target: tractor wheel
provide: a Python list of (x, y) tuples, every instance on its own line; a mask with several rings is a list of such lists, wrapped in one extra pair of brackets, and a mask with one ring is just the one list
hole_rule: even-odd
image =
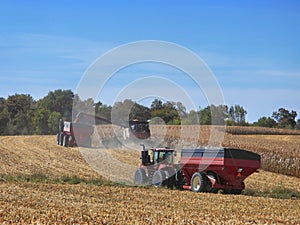
[(175, 180), (176, 172), (174, 168), (169, 168), (171, 167), (167, 168), (164, 169), (166, 181), (165, 182), (168, 188), (173, 188), (175, 185)]
[(139, 168), (139, 169), (136, 170), (134, 177), (134, 184), (137, 185), (147, 185), (148, 183), (148, 176), (147, 178), (146, 173), (144, 169)]
[(57, 133), (57, 145), (60, 145), (60, 133)]
[(68, 147), (69, 141), (69, 136), (68, 135), (64, 135), (63, 138), (63, 144), (61, 144), (65, 147)]
[(64, 134), (60, 134), (59, 141), (59, 143), (62, 147), (63, 143)]
[(68, 146), (70, 147), (74, 147), (74, 138), (71, 134), (68, 139)]
[(206, 175), (198, 172), (197, 172), (195, 173), (194, 173), (191, 179), (191, 190), (194, 192), (201, 192), (206, 191), (207, 184), (207, 180)]
[(175, 175), (175, 187), (180, 190), (183, 190), (184, 178), (183, 173), (182, 175), (182, 170), (178, 170)]
[(165, 181), (166, 177), (165, 172), (161, 170), (158, 170), (154, 172), (152, 179), (152, 185), (157, 186), (155, 187), (160, 187), (164, 185), (165, 185)]

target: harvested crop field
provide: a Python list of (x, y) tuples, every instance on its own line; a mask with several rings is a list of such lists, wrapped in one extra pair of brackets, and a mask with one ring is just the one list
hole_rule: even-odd
[(0, 219), (4, 224), (14, 223), (59, 224), (297, 224), (299, 217), (299, 211), (300, 204), (299, 200), (266, 198), (260, 197), (227, 195), (217, 194), (195, 193), (188, 191), (184, 191), (150, 188), (119, 187), (109, 186), (67, 185), (58, 184), (6, 183), (1, 182), (0, 200), (1, 204)]
[[(121, 224), (299, 224), (299, 212), (300, 204), (299, 191), (300, 178), (269, 172), (262, 170), (246, 179), (246, 192), (241, 195), (233, 195), (202, 193), (194, 193), (189, 191), (171, 190), (166, 189), (129, 187), (112, 184), (101, 185), (85, 182), (86, 180), (103, 179), (105, 175), (99, 175), (86, 163), (78, 148), (66, 148), (56, 145), (54, 136), (14, 136), (0, 138), (0, 224)], [(104, 158), (110, 156), (133, 167), (137, 166), (139, 159), (138, 152), (125, 149), (90, 149), (98, 152), (102, 151)], [(74, 184), (54, 180), (61, 177), (76, 177), (82, 179)], [(26, 177), (46, 175), (47, 179), (43, 180), (22, 179), (16, 178), (21, 175)], [(276, 192), (293, 192), (284, 199), (276, 198)], [(284, 140), (288, 142), (294, 143), (295, 139), (286, 136)], [(108, 161), (100, 164), (109, 166)], [(112, 172), (115, 166), (110, 164)], [(265, 193), (271, 194), (272, 198), (268, 197)]]

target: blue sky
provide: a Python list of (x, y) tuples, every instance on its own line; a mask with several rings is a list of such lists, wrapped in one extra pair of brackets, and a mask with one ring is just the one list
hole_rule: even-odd
[[(299, 98), (300, 94), (300, 1), (213, 1), (168, 1), (132, 1), (130, 5), (127, 1), (112, 1), (105, 3), (98, 1), (34, 1), (0, 1), (0, 96), (4, 97), (18, 93), (30, 94), (37, 100), (53, 89), (70, 89), (74, 91), (87, 68), (100, 56), (111, 49), (125, 43), (143, 40), (161, 40), (175, 43), (189, 49), (200, 56), (212, 70), (224, 94), (225, 103), (229, 105), (240, 104), (248, 111), (247, 120), (252, 122), (263, 116), (269, 116), (280, 107), (296, 110), (300, 114)], [(174, 69), (159, 65), (138, 65), (123, 70), (110, 79), (99, 98), (105, 104), (113, 104), (115, 94), (126, 85), (143, 76), (163, 76), (180, 85), (186, 90), (197, 106), (205, 107), (207, 103), (191, 81)]]

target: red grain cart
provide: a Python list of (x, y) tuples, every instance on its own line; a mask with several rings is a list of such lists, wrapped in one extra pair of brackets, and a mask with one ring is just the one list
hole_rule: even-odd
[(225, 193), (240, 194), (245, 187), (244, 180), (249, 176), (260, 168), (260, 156), (257, 154), (246, 150), (226, 148), (215, 148), (183, 149), (181, 152), (181, 158), (178, 164), (174, 163), (175, 150), (167, 148), (153, 148), (149, 150), (152, 152), (152, 160), (149, 154), (149, 151), (144, 148), (141, 155), (142, 162), (140, 167), (136, 172), (134, 178), (134, 184), (141, 185), (151, 184), (157, 186), (166, 186), (170, 188), (175, 187), (182, 189), (189, 189), (195, 192), (216, 192), (223, 189)]

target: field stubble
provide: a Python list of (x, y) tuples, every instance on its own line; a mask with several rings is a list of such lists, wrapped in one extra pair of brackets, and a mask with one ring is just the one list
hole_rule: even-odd
[[(241, 196), (200, 193), (193, 193), (189, 191), (169, 190), (165, 189), (110, 186), (98, 186), (81, 183), (76, 185), (53, 183), (9, 182), (0, 179), (0, 224), (81, 224), (298, 224), (300, 199), (279, 199), (239, 195)], [(20, 174), (45, 174), (50, 177), (55, 178), (63, 176), (76, 176), (88, 179), (101, 178), (105, 177), (98, 174), (87, 164), (77, 148), (65, 148), (55, 145), (55, 136), (19, 136), (15, 137), (0, 137), (0, 173), (13, 176)], [(260, 173), (255, 173), (246, 179), (246, 187), (256, 191), (270, 190), (277, 188), (287, 188), (299, 191), (299, 178), (272, 173), (261, 170)], [(102, 149), (109, 155), (121, 162), (127, 162), (132, 166), (137, 166), (139, 160), (137, 152), (131, 152), (125, 149), (106, 150)], [(295, 142), (293, 138), (287, 137), (279, 141)], [(273, 136), (268, 138), (273, 142)], [(240, 144), (246, 140), (240, 140)]]

